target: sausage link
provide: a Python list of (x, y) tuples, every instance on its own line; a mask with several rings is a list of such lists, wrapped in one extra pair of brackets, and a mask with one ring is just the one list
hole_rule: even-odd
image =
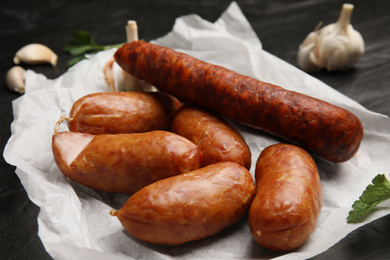
[(142, 189), (136, 193), (117, 212), (111, 210), (111, 214), (116, 216), (127, 231), (135, 237), (143, 241), (155, 244), (176, 245), (208, 237), (237, 222), (244, 216), (248, 209), (255, 193), (255, 185), (251, 175), (247, 169), (233, 162), (221, 162), (186, 173), (156, 182)]
[(199, 147), (203, 155), (203, 166), (209, 165), (215, 163), (225, 161), (230, 161), (235, 162), (245, 167), (249, 170), (251, 165), (251, 152), (249, 147), (239, 132), (230, 125), (227, 120), (226, 120), (218, 114), (210, 110), (205, 109), (199, 106), (186, 104), (176, 111), (172, 121), (171, 131), (187, 138), (196, 144), (199, 144)]
[(347, 110), (303, 94), (286, 90), (281, 87), (239, 74), (223, 67), (201, 61), (183, 53), (177, 52), (172, 49), (141, 41), (124, 44), (115, 54), (115, 58), (118, 64), (127, 72), (154, 85), (160, 90), (175, 96), (188, 103), (194, 103), (216, 111), (230, 119), (255, 128), (265, 131), (308, 149), (333, 162), (342, 162), (350, 159), (356, 154), (363, 136), (363, 128), (361, 122), (354, 114)]
[(131, 194), (148, 185), (158, 180), (187, 172), (201, 167), (203, 158), (198, 146), (185, 138), (176, 134), (164, 131), (153, 131), (145, 133), (93, 135), (75, 132), (62, 132), (53, 135), (52, 148), (55, 161), (64, 175), (77, 182), (91, 188), (111, 192), (127, 194)]
[(322, 205), (322, 189), (318, 172), (316, 165), (311, 156), (303, 149), (297, 146), (289, 144), (275, 144), (264, 149), (257, 160), (255, 172), (256, 194), (249, 212), (249, 226), (253, 237), (257, 243), (269, 249), (282, 251), (291, 250), (303, 244), (310, 237), (316, 226)]
[(68, 126), (70, 131), (87, 133), (95, 135), (100, 134), (135, 133), (139, 133), (157, 130), (169, 130), (173, 114), (182, 104), (174, 97), (161, 92), (101, 92), (87, 95), (79, 99), (74, 103), (70, 112)]

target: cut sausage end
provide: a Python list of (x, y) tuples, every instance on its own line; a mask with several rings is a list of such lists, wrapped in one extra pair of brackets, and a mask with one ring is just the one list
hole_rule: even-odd
[(53, 141), (52, 145), (54, 154), (57, 160), (61, 161), (65, 164), (68, 168), (71, 164), (77, 157), (81, 152), (91, 141), (94, 137), (93, 135), (81, 133), (71, 132), (61, 132), (53, 135)]

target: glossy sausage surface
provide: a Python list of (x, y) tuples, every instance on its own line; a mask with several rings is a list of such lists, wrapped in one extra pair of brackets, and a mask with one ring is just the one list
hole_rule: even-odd
[(155, 244), (176, 245), (204, 238), (213, 235), (240, 220), (247, 211), (253, 198), (255, 191), (254, 181), (247, 169), (233, 162), (221, 162), (156, 182), (140, 190), (131, 197), (121, 209), (111, 214), (116, 215), (126, 230), (135, 237), (143, 241)]
[(169, 130), (173, 114), (182, 105), (175, 97), (159, 92), (101, 92), (87, 95), (77, 100), (73, 105), (69, 116), (71, 119), (68, 123), (69, 130), (71, 131), (95, 134), (139, 133), (157, 130)]
[(294, 249), (305, 243), (316, 227), (319, 215), (322, 205), (322, 190), (318, 171), (315, 163), (310, 155), (304, 150), (297, 146), (289, 144), (275, 144), (264, 149), (257, 160), (255, 172), (256, 194), (249, 212), (249, 226), (253, 237), (258, 244), (272, 250), (276, 250), (285, 251)]
[(281, 87), (239, 74), (223, 67), (204, 62), (183, 53), (177, 52), (172, 49), (141, 41), (137, 41), (125, 44), (115, 53), (116, 62), (127, 72), (156, 86), (159, 90), (175, 96), (185, 102), (197, 104), (214, 110), (230, 119), (261, 130), (265, 131), (310, 150), (325, 158), (334, 162), (342, 162), (348, 160), (354, 156), (358, 150), (363, 134), (363, 128), (361, 122), (354, 114), (347, 110), (303, 94), (286, 90)]
[(127, 194), (131, 194), (148, 185), (158, 180), (187, 172), (202, 167), (202, 154), (196, 145), (184, 137), (165, 131), (152, 131), (147, 133), (91, 135), (75, 132), (63, 132), (53, 135), (52, 148), (55, 161), (61, 171), (69, 178), (90, 188), (111, 192)]
[(235, 162), (245, 167), (249, 170), (251, 165), (251, 152), (247, 144), (239, 132), (230, 125), (227, 120), (226, 120), (214, 112), (195, 105), (191, 105), (185, 104), (175, 114), (172, 121), (171, 131), (187, 138), (196, 144), (199, 144), (199, 147), (203, 155), (203, 166), (209, 165), (215, 163), (225, 161), (230, 161)]

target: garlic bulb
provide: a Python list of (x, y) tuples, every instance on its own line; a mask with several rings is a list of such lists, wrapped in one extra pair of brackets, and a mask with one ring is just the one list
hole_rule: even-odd
[(14, 61), (15, 64), (25, 63), (28, 64), (34, 64), (49, 63), (53, 66), (56, 66), (57, 64), (58, 57), (51, 49), (46, 46), (42, 44), (37, 43), (33, 43), (27, 45), (22, 48), (15, 54)]
[(6, 77), (6, 84), (9, 89), (13, 91), (17, 92), (21, 94), (24, 94), (25, 90), (25, 76), (26, 70), (19, 66), (14, 66), (7, 72)]
[[(135, 77), (126, 72), (115, 62), (113, 57), (109, 60), (108, 60), (103, 69), (105, 81), (110, 88), (110, 91), (158, 91), (155, 87), (146, 82)], [(125, 28), (126, 30), (127, 42), (138, 41), (138, 29), (136, 21), (129, 20)]]
[(307, 72), (313, 72), (324, 68), (330, 71), (343, 71), (353, 66), (364, 53), (364, 41), (361, 35), (358, 31), (354, 30), (350, 22), (351, 17), (354, 6), (351, 4), (344, 4), (337, 22), (333, 24), (330, 24), (318, 30), (309, 33), (299, 48), (297, 59), (298, 66), (303, 70)]

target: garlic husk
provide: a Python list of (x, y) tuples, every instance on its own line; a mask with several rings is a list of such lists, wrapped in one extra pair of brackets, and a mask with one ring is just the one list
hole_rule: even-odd
[(49, 63), (53, 66), (57, 66), (58, 57), (50, 48), (42, 44), (36, 43), (32, 43), (23, 47), (19, 50), (17, 52), (15, 55), (14, 59), (14, 63), (17, 64), (24, 63), (33, 65), (36, 64), (42, 64)]
[(16, 92), (21, 93), (19, 94), (24, 94), (25, 90), (25, 76), (26, 70), (19, 66), (14, 66), (7, 72), (6, 77), (6, 84), (9, 89)]
[(316, 30), (308, 35), (300, 46), (297, 58), (298, 66), (305, 71), (309, 72), (313, 72), (324, 68), (329, 71), (341, 71), (346, 70), (354, 65), (364, 53), (364, 40), (360, 33), (354, 29), (350, 22), (351, 17), (354, 6), (351, 4), (344, 4), (343, 6), (337, 23), (327, 25), (320, 30)]

